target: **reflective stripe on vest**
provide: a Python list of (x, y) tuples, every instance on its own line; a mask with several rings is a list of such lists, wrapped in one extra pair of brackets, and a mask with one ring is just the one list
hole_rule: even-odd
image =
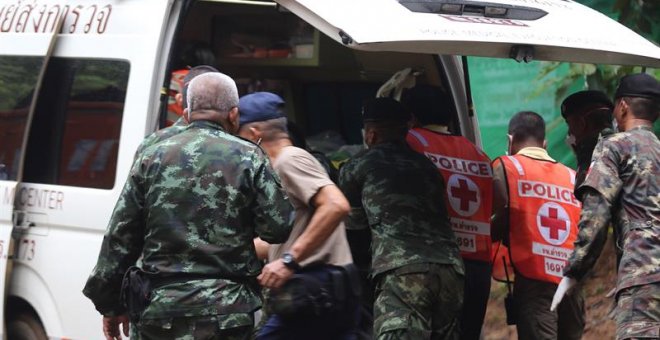
[(563, 276), (563, 269), (573, 250), (573, 243), (577, 237), (577, 224), (580, 212), (580, 203), (573, 194), (574, 172), (562, 164), (536, 160), (519, 155), (500, 158), (506, 172), (509, 196), (509, 232), (511, 260), (517, 272), (528, 278), (558, 284)]
[(491, 262), (491, 256), (490, 218), (492, 206), (492, 170), (489, 158), (464, 137), (439, 134), (423, 128), (416, 128), (409, 131), (407, 139), (411, 148), (427, 156), (436, 166), (444, 178), (447, 192), (447, 200), (446, 204), (451, 223), (463, 258), (487, 262)]
[(424, 147), (428, 147), (429, 145), (428, 141), (426, 140), (422, 134), (418, 132), (413, 129), (412, 129), (410, 130), (409, 131), (409, 135), (410, 134), (416, 138)]

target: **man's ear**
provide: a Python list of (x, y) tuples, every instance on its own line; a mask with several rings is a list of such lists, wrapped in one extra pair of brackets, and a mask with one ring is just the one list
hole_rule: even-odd
[(626, 100), (622, 98), (621, 103), (621, 118), (623, 118), (630, 114), (630, 107)]
[(547, 144), (548, 146), (547, 140), (544, 139), (543, 144), (543, 149), (547, 149)]
[(175, 96), (175, 101), (178, 106), (183, 107), (183, 97), (181, 93), (177, 93)]
[(368, 146), (372, 146), (376, 142), (377, 136), (377, 132), (373, 129), (366, 129), (365, 132), (365, 144)]
[(183, 110), (182, 116), (185, 122), (188, 124), (190, 123), (190, 119), (189, 112), (188, 108), (187, 108)]
[(238, 109), (238, 107), (234, 107), (229, 111), (228, 115), (228, 119), (231, 126), (231, 131), (229, 131), (233, 134), (237, 134), (240, 126), (240, 117)]
[(250, 126), (249, 129), (251, 136), (252, 136), (254, 141), (256, 141), (261, 138), (262, 133), (261, 132), (261, 131), (254, 126)]

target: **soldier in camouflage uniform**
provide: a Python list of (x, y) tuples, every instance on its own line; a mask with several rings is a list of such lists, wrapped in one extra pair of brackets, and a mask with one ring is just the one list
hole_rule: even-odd
[(600, 136), (606, 136), (611, 135), (614, 131), (612, 125), (612, 114), (613, 104), (606, 94), (600, 91), (590, 90), (573, 93), (562, 102), (561, 109), (561, 114), (568, 126), (567, 142), (575, 153), (577, 160), (577, 168), (575, 182), (575, 190), (583, 183), (590, 164), (593, 152)]
[(91, 299), (100, 313), (104, 315), (104, 332), (107, 339), (121, 338), (118, 327), (122, 323), (126, 334), (127, 322), (126, 311), (119, 301), (122, 277), (129, 266), (135, 265), (139, 258), (142, 270), (148, 272), (152, 286), (150, 302), (131, 331), (136, 338), (153, 339), (246, 339), (252, 334), (253, 312), (261, 306), (259, 293), (254, 284), (263, 266), (257, 257), (252, 240), (256, 236), (273, 243), (285, 242), (291, 230), (290, 216), (292, 208), (265, 154), (255, 145), (232, 135), (238, 128), (238, 95), (234, 81), (222, 73), (208, 73), (195, 78), (190, 84), (189, 103), (191, 122), (182, 132), (146, 149), (135, 162), (114, 211), (100, 251), (99, 259), (84, 289), (84, 294)]
[(607, 227), (611, 219), (616, 232), (616, 246), (621, 248), (622, 254), (618, 267), (616, 294), (617, 305), (616, 309), (617, 339), (660, 338), (660, 152), (660, 142), (652, 131), (652, 125), (660, 113), (660, 84), (651, 75), (637, 74), (622, 78), (615, 96), (614, 116), (621, 132), (601, 139), (595, 150), (592, 164), (585, 180), (578, 190), (583, 200), (583, 208), (579, 224), (579, 233), (575, 248), (553, 301), (553, 307), (576, 282), (581, 280), (593, 266), (601, 252), (607, 236)]
[(370, 228), (372, 233), (372, 257), (371, 274), (376, 288), (374, 310), (374, 334), (377, 339), (459, 339), (459, 317), (463, 301), (464, 269), (445, 206), (437, 202), (445, 202), (445, 189), (443, 180), (436, 168), (427, 158), (411, 149), (405, 141), (410, 115), (397, 100), (381, 98), (369, 102), (364, 109), (365, 141), (370, 148), (355, 157), (341, 168), (339, 182), (340, 187), (348, 199), (352, 209), (350, 216), (352, 227)]
[[(173, 125), (156, 131), (145, 138), (138, 147), (135, 156), (136, 159), (145, 149), (185, 130), (188, 124), (185, 118), (182, 116), (175, 121)], [(183, 84), (182, 93), (176, 95), (177, 104), (181, 105), (184, 110), (187, 108), (187, 92), (190, 81), (195, 77), (202, 74), (210, 72), (218, 72), (218, 70), (211, 66), (205, 65), (202, 65), (191, 68), (183, 80)]]

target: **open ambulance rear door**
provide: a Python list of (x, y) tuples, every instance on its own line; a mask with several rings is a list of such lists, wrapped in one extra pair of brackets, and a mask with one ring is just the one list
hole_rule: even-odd
[(492, 0), (486, 1), (452, 0), (275, 0), (281, 5), (302, 18), (335, 40), (353, 48), (371, 51), (395, 51), (506, 58), (513, 58), (519, 61), (537, 60), (660, 67), (660, 48), (629, 29), (604, 15), (583, 5), (571, 1), (557, 0)]

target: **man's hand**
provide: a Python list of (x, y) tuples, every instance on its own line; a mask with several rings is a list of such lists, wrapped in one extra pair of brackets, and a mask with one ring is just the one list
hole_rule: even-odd
[(129, 337), (129, 327), (130, 323), (127, 315), (122, 315), (118, 316), (103, 316), (103, 330), (106, 340), (122, 340), (119, 327), (121, 323), (123, 331), (124, 336)]
[(562, 278), (554, 295), (551, 304), (550, 311), (554, 312), (566, 294), (569, 293), (572, 288), (577, 284), (576, 280), (570, 277), (565, 277)]
[(261, 274), (257, 278), (262, 286), (273, 289), (277, 289), (281, 287), (285, 282), (289, 280), (294, 273), (293, 270), (285, 266), (282, 258), (267, 264), (263, 269)]

